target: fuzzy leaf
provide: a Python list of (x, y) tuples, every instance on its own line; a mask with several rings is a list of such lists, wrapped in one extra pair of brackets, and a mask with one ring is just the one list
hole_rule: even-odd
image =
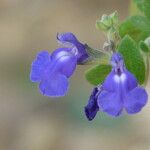
[(146, 17), (142, 16), (132, 16), (130, 17), (129, 17), (120, 25), (119, 29), (119, 33), (122, 38), (126, 35), (128, 34), (129, 35), (137, 42), (139, 42), (141, 40), (145, 40), (145, 38), (147, 38), (150, 34), (150, 22)]
[(149, 47), (148, 47), (144, 41), (140, 41), (139, 46), (141, 50), (145, 53), (149, 53), (150, 51)]
[(142, 13), (144, 10), (144, 4), (143, 6), (144, 0), (133, 0), (134, 2)]
[(94, 66), (94, 67), (86, 71), (85, 76), (88, 82), (94, 85), (98, 85), (103, 83), (104, 80), (111, 70), (111, 66), (109, 65), (102, 64), (100, 65)]
[(130, 36), (126, 35), (122, 40), (118, 48), (118, 51), (123, 55), (125, 63), (126, 66), (129, 71), (134, 74), (139, 82), (139, 84), (143, 84), (145, 80), (145, 66), (143, 58), (140, 53), (140, 51), (136, 43)]
[(147, 15), (147, 17), (150, 21), (150, 0), (143, 0), (143, 10), (146, 17)]

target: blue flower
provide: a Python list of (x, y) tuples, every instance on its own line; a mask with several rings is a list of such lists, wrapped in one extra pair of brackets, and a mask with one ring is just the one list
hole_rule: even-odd
[[(122, 112), (124, 108), (128, 114), (134, 114), (139, 112), (146, 104), (148, 99), (148, 95), (143, 87), (139, 86), (137, 80), (133, 74), (126, 69), (122, 56), (118, 53), (114, 53), (111, 58), (112, 70), (105, 80), (98, 92), (90, 98), (90, 100), (87, 106), (86, 105), (86, 110), (85, 114), (87, 115), (87, 110), (91, 110), (91, 109), (90, 105), (91, 101), (96, 101), (99, 111), (103, 111), (109, 115), (116, 117), (120, 115)], [(92, 113), (95, 112), (95, 109), (92, 110), (94, 111), (89, 113), (91, 114), (87, 118), (92, 117)]]
[(64, 34), (57, 35), (57, 39), (63, 43), (67, 42), (71, 44), (72, 42), (73, 46), (68, 46), (63, 48), (59, 48), (57, 49), (51, 54), (50, 55), (48, 51), (42, 51), (38, 53), (36, 59), (32, 62), (30, 76), (30, 80), (34, 82), (38, 82), (39, 84), (39, 88), (42, 94), (46, 96), (56, 97), (65, 95), (68, 89), (68, 80), (71, 76), (75, 70), (77, 63), (81, 63), (81, 59), (83, 63), (83, 61), (88, 58), (87, 57), (86, 51), (84, 45), (81, 44), (72, 33), (68, 33)]

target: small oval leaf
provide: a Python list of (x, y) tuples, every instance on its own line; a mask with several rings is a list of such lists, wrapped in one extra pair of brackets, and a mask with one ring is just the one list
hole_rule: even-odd
[(150, 23), (148, 19), (146, 17), (142, 16), (130, 16), (132, 17), (128, 17), (124, 22), (122, 22), (119, 28), (119, 33), (122, 38), (126, 35), (128, 34), (129, 35), (137, 42), (139, 42), (141, 40), (145, 40), (145, 38), (147, 38), (150, 34)]
[(144, 41), (140, 41), (139, 46), (141, 50), (145, 53), (150, 53), (150, 49), (149, 48)]
[(118, 48), (118, 51), (122, 54), (124, 58), (125, 64), (128, 70), (135, 75), (140, 84), (143, 84), (145, 80), (146, 75), (145, 70), (145, 66), (143, 58), (141, 54), (140, 55), (140, 51), (136, 43), (130, 36), (126, 35), (122, 40)]
[(110, 73), (111, 69), (111, 65), (101, 64), (102, 65), (97, 65), (90, 69), (86, 71), (85, 76), (88, 82), (94, 85), (97, 85), (102, 84), (108, 74)]

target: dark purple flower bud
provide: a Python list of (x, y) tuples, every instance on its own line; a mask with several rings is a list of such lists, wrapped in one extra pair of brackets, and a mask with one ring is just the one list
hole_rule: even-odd
[(82, 64), (88, 60), (89, 56), (86, 51), (86, 47), (84, 43), (83, 45), (81, 42), (80, 43), (73, 33), (68, 32), (66, 33), (62, 33), (57, 35), (57, 39), (59, 43), (63, 44), (63, 46), (67, 47), (71, 47), (73, 49), (74, 53), (75, 54), (77, 58), (77, 62), (78, 64)]
[(100, 91), (100, 88), (99, 90), (96, 86), (93, 90), (88, 102), (87, 106), (85, 106), (85, 110), (84, 108), (85, 114), (86, 116), (89, 121), (93, 120), (95, 117), (99, 109), (98, 105), (97, 104), (97, 97)]

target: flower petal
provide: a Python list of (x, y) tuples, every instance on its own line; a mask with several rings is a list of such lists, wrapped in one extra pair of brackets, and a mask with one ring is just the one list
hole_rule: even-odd
[(72, 55), (75, 53), (72, 53), (72, 48), (62, 47), (64, 48), (58, 48), (52, 52), (51, 57), (52, 60), (56, 60), (61, 58), (63, 56), (68, 55)]
[(120, 115), (123, 108), (122, 102), (120, 97), (119, 93), (115, 92), (117, 93), (113, 92), (103, 91), (99, 94), (98, 98), (98, 102), (97, 100), (99, 108), (103, 111), (112, 116), (118, 116)]
[(61, 73), (65, 75), (65, 76), (69, 78), (74, 72), (76, 68), (77, 64), (77, 62), (76, 57), (72, 57), (74, 56), (71, 57), (67, 59), (69, 60), (65, 60), (67, 61), (63, 63), (65, 64), (62, 64), (62, 66), (60, 70)]
[(38, 53), (36, 59), (32, 62), (30, 76), (30, 80), (34, 82), (36, 82), (40, 81), (44, 72), (44, 71), (50, 63), (51, 62), (49, 53), (47, 52), (49, 51), (42, 51)]
[(68, 87), (68, 81), (67, 77), (61, 74), (52, 74), (52, 75), (45, 79), (40, 82), (39, 88), (43, 95), (54, 97), (60, 96), (64, 96), (66, 94)]
[(135, 76), (130, 72), (126, 69), (125, 68), (126, 80), (127, 78), (126, 83), (126, 89), (127, 91), (131, 91), (133, 89), (138, 86), (138, 82)]
[(136, 88), (129, 92), (126, 97), (125, 100), (124, 104), (127, 112), (130, 114), (133, 114), (138, 112), (144, 107), (147, 102), (148, 98), (148, 94), (146, 92), (144, 88), (140, 87), (136, 87)]
[(65, 32), (67, 33), (63, 33), (57, 34), (57, 38), (58, 42), (59, 42), (64, 45), (68, 47), (68, 46), (72, 46), (73, 45), (71, 44), (76, 45), (77, 42), (78, 44), (78, 41), (74, 34), (70, 32)]
[(84, 109), (86, 117), (87, 117), (89, 121), (93, 120), (95, 117), (99, 109), (98, 105), (97, 104), (97, 98), (98, 88), (94, 88), (89, 100), (87, 106), (85, 106), (85, 109)]
[(76, 56), (72, 54), (70, 48), (59, 48), (57, 49), (52, 53), (51, 58), (53, 63), (52, 67), (53, 65), (53, 69), (55, 66), (55, 71), (63, 74), (68, 77), (70, 77), (73, 73), (75, 69), (77, 64), (77, 60)]
[(135, 88), (135, 86), (136, 88), (138, 84), (137, 80), (132, 73), (131, 73), (126, 69), (125, 68), (124, 72), (119, 75), (117, 75), (113, 69), (111, 72), (106, 78), (103, 84), (103, 88), (108, 91), (113, 92), (118, 90), (118, 86), (119, 84), (122, 85), (127, 92)]
[(115, 84), (117, 84), (114, 79), (115, 75), (114, 71), (112, 70), (108, 75), (105, 80), (103, 84), (103, 89), (110, 92), (115, 92), (117, 90), (116, 87), (117, 85)]

